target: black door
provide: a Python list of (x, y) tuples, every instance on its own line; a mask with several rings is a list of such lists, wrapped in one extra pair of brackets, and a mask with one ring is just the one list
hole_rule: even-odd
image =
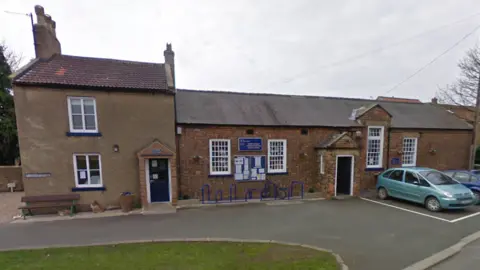
[(350, 195), (351, 184), (352, 174), (352, 157), (338, 157), (337, 160), (337, 164), (336, 189), (337, 195), (342, 194)]
[(163, 202), (170, 201), (169, 186), (169, 176), (168, 163), (168, 159), (149, 159), (149, 170), (150, 190), (150, 194), (151, 202)]

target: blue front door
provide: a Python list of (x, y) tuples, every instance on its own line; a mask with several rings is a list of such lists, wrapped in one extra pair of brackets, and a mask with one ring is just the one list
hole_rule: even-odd
[(168, 159), (149, 159), (149, 172), (150, 190), (150, 194), (151, 202), (166, 202), (170, 201), (169, 173), (168, 164)]

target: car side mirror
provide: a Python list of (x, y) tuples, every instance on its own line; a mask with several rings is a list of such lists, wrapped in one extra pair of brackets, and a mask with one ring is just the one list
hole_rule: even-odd
[(415, 185), (421, 186), (419, 185), (421, 185), (420, 181), (416, 180), (415, 179), (412, 183)]

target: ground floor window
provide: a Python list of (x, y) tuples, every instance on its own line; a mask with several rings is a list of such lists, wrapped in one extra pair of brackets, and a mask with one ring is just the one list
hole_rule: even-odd
[(76, 185), (78, 187), (102, 187), (101, 166), (101, 158), (99, 154), (74, 154), (74, 165)]
[(268, 173), (282, 173), (287, 172), (287, 140), (268, 140)]
[(403, 146), (402, 165), (405, 166), (416, 166), (417, 144), (417, 138), (413, 138), (405, 137), (403, 140)]
[(231, 169), (230, 152), (231, 154), (230, 145), (230, 140), (226, 139), (212, 139), (209, 141), (210, 165), (210, 175), (226, 175), (231, 174)]

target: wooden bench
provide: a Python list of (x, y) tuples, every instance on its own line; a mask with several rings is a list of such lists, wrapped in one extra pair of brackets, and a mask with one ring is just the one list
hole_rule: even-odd
[(35, 209), (54, 208), (61, 208), (68, 207), (70, 210), (70, 216), (74, 215), (76, 208), (76, 202), (80, 199), (80, 195), (72, 193), (72, 194), (43, 195), (37, 196), (25, 196), (21, 198), (21, 202), (23, 202), (27, 205), (17, 208), (22, 211), (22, 215), (24, 218), (28, 215), (33, 216), (31, 210)]

